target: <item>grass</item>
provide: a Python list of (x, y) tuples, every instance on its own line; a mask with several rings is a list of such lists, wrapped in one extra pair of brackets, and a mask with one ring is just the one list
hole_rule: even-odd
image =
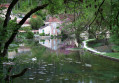
[[(105, 56), (109, 56), (107, 57), (119, 59), (119, 52), (114, 52), (110, 53), (102, 54)], [(92, 46), (88, 46), (88, 42), (91, 42), (89, 41), (87, 41), (87, 46), (90, 48), (94, 48)], [(94, 44), (93, 46), (98, 46), (98, 44)], [(91, 41), (95, 41), (96, 40), (91, 40)], [(100, 43), (99, 42), (99, 44), (100, 44)], [(98, 52), (98, 54), (99, 54), (99, 53)]]
[(106, 53), (105, 56), (106, 56), (119, 59), (119, 52), (115, 52), (117, 53)]
[(94, 45), (93, 43), (91, 47), (97, 47), (102, 46), (102, 43), (95, 43)]

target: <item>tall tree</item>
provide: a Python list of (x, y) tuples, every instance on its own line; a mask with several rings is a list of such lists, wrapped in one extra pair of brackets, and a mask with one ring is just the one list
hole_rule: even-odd
[[(0, 42), (0, 46), (4, 48), (0, 48), (0, 54), (3, 58), (7, 53), (9, 45), (13, 42), (13, 41), (15, 37), (18, 33), (18, 31), (20, 28), (24, 23), (31, 15), (39, 10), (43, 9), (48, 6), (48, 3), (45, 3), (45, 4), (38, 6), (33, 9), (30, 9), (32, 10), (28, 12), (25, 16), (19, 23), (14, 26), (16, 26), (14, 30), (13, 28), (13, 31), (11, 35), (6, 41), (2, 41)], [(13, 0), (10, 5), (7, 11), (4, 22), (3, 26), (3, 30), (1, 36), (5, 37), (4, 36), (9, 32), (7, 32), (7, 28), (9, 21), (10, 15), (12, 10), (15, 5), (19, 0)], [(0, 40), (2, 40), (1, 38)]]
[[(63, 10), (63, 0), (44, 0), (40, 1), (41, 4), (38, 3), (38, 6), (37, 6), (29, 11), (19, 23), (15, 23), (15, 22), (10, 20), (11, 11), (12, 11), (15, 6), (18, 2), (20, 0), (12, 0), (12, 1), (7, 11), (4, 22), (2, 28), (0, 36), (0, 38), (4, 38), (2, 39), (0, 39), (1, 40), (3, 41), (0, 41), (0, 56), (4, 57), (7, 53), (9, 45), (12, 43), (18, 33), (18, 31), (27, 19), (34, 13), (40, 10), (44, 9), (48, 11), (48, 13), (53, 14), (60, 13), (58, 12)], [(14, 28), (11, 28), (12, 26), (9, 27), (9, 23), (11, 23), (12, 21), (13, 25), (12, 23), (13, 27)], [(30, 1), (34, 2), (32, 0)], [(11, 32), (10, 33), (10, 34), (7, 33)]]

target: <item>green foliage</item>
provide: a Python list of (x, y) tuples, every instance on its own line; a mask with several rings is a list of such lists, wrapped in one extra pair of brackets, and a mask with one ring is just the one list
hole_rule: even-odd
[(26, 12), (28, 10), (29, 6), (28, 2), (26, 2), (22, 1), (20, 6), (20, 10), (23, 12)]
[(36, 5), (37, 7), (37, 3), (38, 4), (36, 0), (32, 1), (32, 3), (29, 2), (32, 0), (27, 1), (29, 0), (21, 0), (16, 4), (15, 9), (13, 12), (17, 14), (18, 13), (22, 13), (20, 12), (24, 13), (28, 12), (30, 9), (35, 7)]
[(31, 31), (33, 29), (31, 27), (27, 26), (28, 27), (23, 27), (19, 30), (23, 30), (27, 32)]
[(45, 42), (45, 40), (41, 39), (40, 42)]
[(119, 52), (119, 45), (116, 45), (112, 47), (113, 51), (118, 52)]
[(53, 34), (52, 36), (51, 34), (51, 38), (54, 38)]
[(49, 4), (47, 8), (49, 14), (53, 15), (58, 14), (64, 11), (64, 0), (48, 0), (49, 2), (48, 1)]
[(45, 34), (45, 36), (50, 36), (50, 34)]
[(38, 17), (39, 16), (44, 20), (46, 20), (46, 12), (44, 11), (38, 11), (35, 13)]
[(65, 39), (69, 36), (63, 31), (61, 31), (61, 35), (63, 41)]
[(33, 39), (34, 35), (32, 32), (27, 32), (26, 38), (29, 39)]
[(115, 25), (114, 27), (113, 25), (111, 32), (112, 30), (111, 40), (114, 44), (119, 45), (119, 27)]
[(110, 57), (114, 58), (119, 59), (119, 52), (115, 52), (117, 53), (107, 53), (104, 55)]
[[(3, 25), (3, 19), (0, 17), (0, 23), (1, 25), (0, 25), (0, 31), (2, 31), (3, 30), (2, 24)], [(0, 33), (0, 34), (2, 34)], [(1, 35), (0, 36), (1, 36)]]
[(35, 17), (37, 18), (31, 18), (30, 22), (32, 29), (36, 29), (34, 30), (38, 29), (44, 24), (42, 18), (39, 16)]
[(40, 36), (45, 36), (45, 33), (40, 33)]
[[(10, 20), (7, 27), (6, 28), (6, 32), (4, 32), (3, 23), (4, 20), (0, 18), (0, 24), (1, 22), (0, 31), (0, 41), (1, 39), (0, 43), (2, 44), (0, 49), (3, 49), (4, 44), (6, 41), (7, 40), (8, 40), (11, 35), (11, 34), (15, 31), (13, 30), (17, 28), (16, 23), (17, 25), (16, 20), (17, 19), (11, 20)], [(4, 37), (3, 35), (4, 33)]]
[(59, 27), (56, 27), (56, 29), (59, 29)]

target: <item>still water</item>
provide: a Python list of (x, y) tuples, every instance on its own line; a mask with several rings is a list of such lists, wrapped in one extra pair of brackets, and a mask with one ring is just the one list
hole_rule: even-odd
[[(14, 55), (13, 57), (11, 52), (9, 55), (8, 53), (8, 57), (12, 58), (11, 60), (14, 64), (9, 65), (5, 64), (4, 63), (3, 70), (3, 75), (4, 77), (7, 73), (7, 71), (8, 67), (12, 66), (13, 68), (10, 74), (11, 75), (17, 74), (23, 70), (24, 68), (28, 68), (27, 72), (22, 76), (20, 77), (18, 77), (11, 81), (14, 83), (119, 83), (119, 62), (115, 62), (98, 56), (97, 55), (93, 55), (82, 49), (70, 51), (69, 48), (75, 48), (75, 46), (74, 41), (68, 40), (62, 41), (59, 39), (51, 39), (49, 40), (40, 40), (36, 42), (34, 41), (30, 41), (22, 45), (13, 53)], [(0, 82), (1, 83), (2, 83), (2, 81)], [(14, 56), (14, 60), (13, 58)]]

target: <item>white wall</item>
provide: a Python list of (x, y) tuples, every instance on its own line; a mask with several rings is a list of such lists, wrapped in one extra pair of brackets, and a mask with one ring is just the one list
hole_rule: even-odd
[(45, 28), (41, 29), (39, 29), (39, 34), (44, 32), (43, 31), (43, 29), (45, 34), (50, 34), (51, 30), (51, 26), (46, 26)]
[[(39, 35), (41, 32), (42, 34), (44, 29), (44, 32), (45, 34), (56, 35), (58, 34), (55, 34), (55, 30), (57, 30), (57, 33), (60, 34), (62, 32), (58, 29), (56, 28), (61, 25), (60, 24), (59, 22), (45, 22), (45, 24), (49, 24), (49, 26), (47, 26), (42, 29), (39, 29)], [(52, 33), (52, 29), (50, 28), (55, 28), (53, 30), (53, 34)]]

